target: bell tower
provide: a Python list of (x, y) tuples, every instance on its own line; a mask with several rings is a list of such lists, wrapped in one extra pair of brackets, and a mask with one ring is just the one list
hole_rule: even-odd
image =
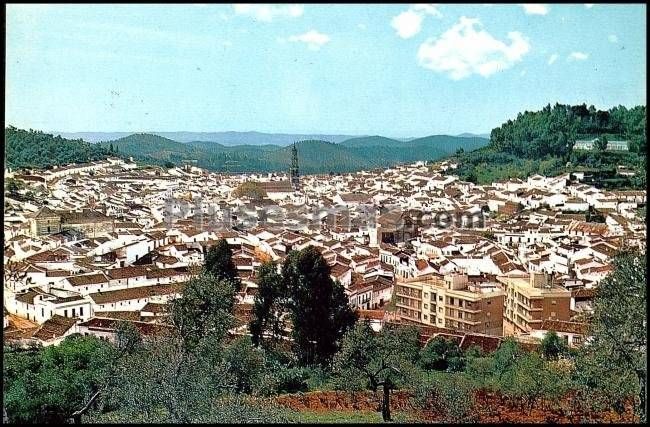
[(292, 148), (291, 166), (290, 169), (290, 181), (292, 186), (294, 190), (299, 190), (299, 175), (298, 158), (298, 154), (297, 149), (295, 141)]

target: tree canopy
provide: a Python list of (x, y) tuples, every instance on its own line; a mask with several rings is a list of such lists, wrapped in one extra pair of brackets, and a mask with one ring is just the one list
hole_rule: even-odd
[(343, 340), (340, 352), (337, 353), (333, 363), (335, 375), (339, 381), (339, 386), (345, 389), (354, 389), (369, 388), (375, 392), (379, 386), (383, 390), (382, 413), (384, 421), (390, 421), (390, 391), (398, 387), (402, 387), (411, 380), (417, 362), (419, 346), (417, 328), (399, 326), (395, 327), (385, 326), (379, 333), (375, 333), (367, 322), (359, 322), (356, 326), (347, 332)]
[(182, 293), (182, 297), (172, 301), (170, 310), (172, 323), (178, 331), (186, 346), (193, 349), (205, 337), (209, 335), (214, 337), (218, 340), (224, 338), (233, 321), (232, 312), (234, 301), (234, 289), (233, 284), (230, 280), (218, 279), (210, 273), (205, 273), (190, 280)]
[(253, 315), (250, 325), (250, 329), (252, 336), (252, 340), (255, 345), (271, 343), (280, 337), (285, 326), (282, 317), (286, 310), (286, 289), (281, 275), (278, 273), (276, 264), (272, 262), (267, 262), (262, 264), (258, 272), (258, 289), (254, 299)]
[(42, 169), (57, 165), (64, 165), (72, 163), (82, 163), (104, 159), (112, 154), (108, 149), (96, 144), (91, 144), (82, 140), (71, 140), (45, 133), (41, 131), (23, 130), (10, 126), (5, 128), (5, 157), (6, 166), (10, 168), (38, 168)]
[(315, 247), (309, 246), (303, 250), (290, 252), (285, 261), (282, 271), (283, 280), (287, 289), (289, 300), (288, 304), (292, 322), (294, 343), (300, 360), (307, 364), (327, 364), (338, 349), (338, 342), (349, 327), (355, 323), (356, 315), (350, 308), (343, 286), (333, 281), (330, 275), (330, 268), (325, 260)]
[(239, 198), (246, 197), (252, 200), (259, 200), (263, 199), (267, 197), (267, 193), (259, 182), (251, 181), (246, 181), (239, 185), (233, 192), (233, 196)]
[(636, 411), (643, 422), (647, 415), (647, 300), (646, 261), (645, 254), (629, 253), (622, 253), (613, 260), (614, 270), (599, 284), (594, 301), (594, 313), (591, 333), (594, 339), (583, 349), (586, 353), (585, 360), (593, 365), (592, 369), (597, 372), (615, 372), (618, 378), (634, 378), (637, 396)]
[(10, 422), (27, 423), (39, 423), (66, 422), (74, 412), (82, 408), (91, 397), (107, 380), (109, 370), (116, 357), (116, 352), (112, 345), (96, 338), (77, 335), (68, 336), (58, 345), (28, 350), (13, 349), (5, 347), (3, 353), (3, 400)]
[(232, 258), (232, 250), (225, 239), (220, 239), (215, 246), (210, 247), (205, 258), (205, 267), (206, 271), (213, 275), (217, 280), (228, 280), (232, 282), (235, 292), (239, 292), (241, 285), (241, 281), (238, 276), (237, 269)]

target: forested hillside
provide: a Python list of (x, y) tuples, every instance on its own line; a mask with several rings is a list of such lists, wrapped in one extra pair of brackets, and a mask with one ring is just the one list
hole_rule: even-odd
[(637, 106), (631, 109), (621, 106), (605, 111), (597, 110), (592, 106), (588, 107), (584, 104), (574, 106), (555, 104), (552, 108), (549, 104), (540, 111), (519, 113), (515, 120), (511, 120), (492, 130), (489, 147), (497, 151), (532, 158), (548, 155), (561, 156), (570, 153), (576, 139), (587, 138), (608, 134), (630, 141), (630, 151), (637, 153), (645, 153), (645, 130), (646, 106)]
[[(163, 165), (178, 165), (187, 160), (196, 160), (199, 167), (218, 172), (276, 172), (285, 171), (290, 167), (291, 147), (276, 145), (257, 145), (249, 144), (229, 146), (210, 141), (195, 141), (183, 143), (157, 135), (144, 133), (133, 134), (114, 140), (91, 144), (82, 140), (70, 140), (36, 131), (26, 131), (10, 127), (7, 131), (7, 146), (6, 153), (8, 166), (15, 168), (26, 167), (43, 168), (48, 166), (82, 162), (104, 158), (109, 155), (118, 153), (122, 156), (131, 156), (140, 163)], [(311, 139), (298, 142), (300, 173), (343, 173), (423, 160), (437, 160), (453, 153), (460, 148), (470, 150), (486, 145), (489, 140), (482, 138), (439, 135), (403, 141), (378, 136), (354, 138), (338, 143)]]
[[(472, 152), (459, 152), (454, 156), (461, 166), (453, 172), (463, 179), (482, 184), (510, 178), (525, 178), (533, 174), (554, 175), (582, 168), (588, 168), (611, 176), (612, 186), (645, 188), (646, 150), (646, 106), (638, 106), (630, 109), (620, 106), (604, 111), (582, 105), (573, 106), (557, 104), (552, 107), (548, 105), (540, 111), (519, 113), (517, 117), (492, 130), (490, 142), (487, 146)], [(572, 149), (576, 140), (604, 137), (610, 140), (616, 139), (629, 141), (629, 151), (604, 151), (596, 149), (589, 151)], [(616, 166), (624, 166), (635, 171), (636, 175), (631, 178), (616, 177)]]
[(82, 140), (70, 140), (33, 130), (23, 130), (10, 126), (5, 129), (5, 167), (12, 168), (45, 168), (56, 165), (63, 165), (71, 163), (80, 163), (98, 160), (105, 158), (111, 154), (108, 149), (98, 145), (91, 144)]
[[(338, 144), (320, 140), (307, 140), (298, 142), (299, 162), (301, 173), (342, 173), (374, 168), (392, 166), (398, 163), (422, 160), (436, 160), (452, 153), (461, 147), (470, 150), (487, 144), (487, 140), (480, 138), (463, 138), (447, 136), (432, 136), (404, 142), (388, 138), (376, 136), (350, 139)], [(113, 141), (100, 143), (105, 149), (113, 145), (122, 153), (132, 156), (141, 161), (161, 164), (170, 163), (178, 164), (185, 160), (197, 160), (198, 166), (214, 171), (231, 172), (269, 172), (286, 171), (290, 164), (291, 148), (274, 145), (249, 145), (229, 146), (207, 141), (197, 141), (186, 143), (180, 143), (159, 136), (148, 134), (135, 134)]]

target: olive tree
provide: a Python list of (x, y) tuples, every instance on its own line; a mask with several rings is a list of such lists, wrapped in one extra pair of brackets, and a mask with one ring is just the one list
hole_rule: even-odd
[(418, 334), (416, 328), (400, 326), (384, 326), (379, 333), (374, 332), (367, 321), (359, 323), (344, 336), (341, 349), (334, 357), (334, 371), (339, 387), (347, 389), (359, 389), (368, 388), (376, 392), (378, 388), (383, 388), (381, 409), (383, 421), (391, 421), (390, 404), (390, 391), (408, 385), (414, 374), (418, 356)]

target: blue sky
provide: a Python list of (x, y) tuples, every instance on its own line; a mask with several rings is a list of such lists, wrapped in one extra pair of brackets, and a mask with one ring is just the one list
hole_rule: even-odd
[(6, 23), (6, 124), (49, 131), (260, 131), (265, 132), (375, 134), (397, 137), (486, 132), (523, 110), (536, 110), (549, 103), (588, 103), (604, 109), (619, 104), (630, 106), (646, 103), (646, 5), (433, 5), (429, 4), (359, 5), (119, 5), (8, 5)]

